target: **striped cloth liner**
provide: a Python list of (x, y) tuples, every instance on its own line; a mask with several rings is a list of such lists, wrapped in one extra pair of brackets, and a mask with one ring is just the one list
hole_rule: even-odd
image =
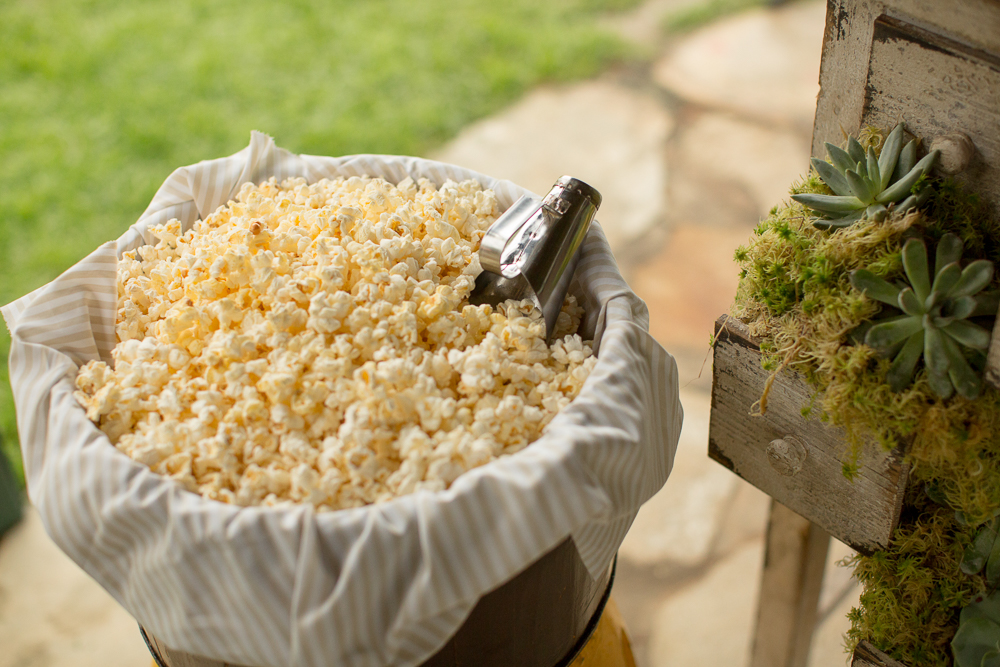
[(137, 223), (115, 242), (107, 243), (47, 285), (1, 309), (12, 335), (10, 370), (30, 497), (54, 541), (159, 639), (172, 648), (240, 664), (279, 667), (417, 665), (446, 643), (480, 598), (571, 535), (594, 578), (608, 566), (641, 504), (661, 488), (671, 468), (682, 421), (675, 361), (649, 336), (647, 308), (622, 279), (599, 224), (591, 228), (572, 289), (587, 310), (581, 333), (599, 340), (599, 361), (577, 399), (552, 421), (544, 436), (528, 448), (462, 475), (447, 492), (421, 492), (373, 506), (318, 515), (311, 506), (241, 508), (203, 499), (118, 452), (72, 398), (77, 367), (91, 359), (111, 360), (116, 312), (116, 262), (122, 252), (152, 240), (148, 227), (175, 217), (186, 226), (231, 200), (243, 182), (300, 175), (311, 180), (366, 174), (397, 182), (408, 176), (441, 182), (471, 178), (494, 190), (503, 209), (527, 191), (518, 186), (448, 164), (415, 158), (365, 155), (336, 158), (296, 155), (277, 147), (269, 136), (254, 132), (249, 146), (235, 155), (178, 169), (167, 179)]

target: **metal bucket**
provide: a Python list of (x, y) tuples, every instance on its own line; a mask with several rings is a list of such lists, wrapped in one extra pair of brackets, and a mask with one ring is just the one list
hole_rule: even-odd
[[(614, 561), (599, 580), (593, 580), (581, 559), (572, 540), (568, 538), (507, 582), (481, 598), (456, 634), (433, 656), (423, 663), (422, 667), (563, 667), (570, 664), (586, 643), (597, 626), (612, 588), (615, 565)], [(139, 626), (157, 667), (246, 667), (170, 649)]]

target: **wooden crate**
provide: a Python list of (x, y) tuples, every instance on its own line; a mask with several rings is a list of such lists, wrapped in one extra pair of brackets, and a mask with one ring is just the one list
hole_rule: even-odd
[(898, 522), (907, 479), (907, 467), (898, 451), (887, 452), (867, 446), (860, 460), (860, 471), (851, 482), (841, 472), (846, 450), (843, 431), (814, 418), (803, 418), (802, 408), (811, 404), (815, 391), (799, 373), (785, 370), (778, 374), (771, 389), (766, 415), (754, 415), (754, 406), (761, 396), (769, 373), (761, 367), (759, 346), (740, 321), (723, 315), (716, 323), (711, 417), (709, 436), (709, 456), (792, 510), (814, 523), (836, 538), (865, 554), (886, 547)]
[[(829, 0), (812, 149), (813, 156), (826, 157), (824, 142), (842, 143), (845, 133), (856, 133), (864, 124), (888, 128), (901, 121), (928, 146), (942, 148), (941, 167), (1000, 211), (1000, 2), (993, 0), (964, 0), (943, 4), (935, 0), (875, 0), (863, 3), (846, 0)], [(859, 551), (868, 553), (886, 546), (897, 523), (908, 473), (898, 452), (884, 452), (875, 447), (865, 448), (858, 478), (849, 483), (840, 472), (844, 454), (843, 433), (816, 420), (802, 418), (800, 409), (811, 402), (813, 389), (796, 374), (783, 371), (774, 383), (766, 416), (752, 417), (750, 408), (760, 398), (768, 373), (760, 367), (758, 346), (738, 322), (729, 319), (728, 330), (716, 347), (709, 455), (785, 505)], [(985, 378), (1000, 387), (1000, 335), (995, 334)]]
[[(813, 389), (798, 375), (784, 371), (776, 380), (765, 417), (751, 417), (752, 404), (760, 398), (768, 373), (759, 366), (759, 348), (740, 324), (733, 322), (716, 347), (709, 455), (773, 497), (751, 667), (806, 667), (828, 539), (823, 530), (865, 554), (886, 546), (897, 523), (908, 473), (898, 453), (868, 448), (858, 478), (851, 484), (841, 474), (844, 433), (816, 420), (803, 418), (799, 410), (810, 403)], [(827, 16), (811, 155), (826, 159), (825, 141), (839, 145), (866, 124), (888, 129), (900, 121), (928, 147), (942, 149), (940, 167), (1000, 210), (1000, 0), (827, 0)], [(902, 667), (863, 642), (854, 656), (855, 666)], [(1000, 335), (994, 335), (985, 378), (1000, 387)]]
[(866, 641), (862, 641), (858, 645), (855, 650), (852, 658), (851, 667), (907, 667), (902, 663), (893, 659)]

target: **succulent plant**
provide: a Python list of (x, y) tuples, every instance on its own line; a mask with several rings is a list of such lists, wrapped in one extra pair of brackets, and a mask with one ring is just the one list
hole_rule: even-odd
[(991, 261), (975, 260), (962, 269), (959, 262), (963, 247), (961, 238), (949, 232), (938, 242), (933, 283), (930, 278), (926, 246), (920, 238), (911, 238), (905, 243), (902, 253), (903, 265), (910, 284), (901, 287), (888, 282), (866, 269), (854, 270), (849, 277), (852, 285), (869, 297), (902, 310), (904, 314), (875, 323), (864, 336), (865, 343), (894, 359), (886, 378), (893, 391), (901, 391), (912, 381), (918, 361), (923, 355), (931, 388), (942, 398), (950, 397), (954, 390), (968, 398), (975, 398), (981, 390), (981, 379), (966, 359), (964, 349), (985, 350), (990, 344), (990, 331), (968, 320), (973, 317), (997, 314), (998, 294), (981, 292), (992, 280), (994, 268)]
[[(1000, 518), (995, 517), (981, 526), (969, 546), (965, 550), (960, 568), (965, 574), (974, 575), (983, 572), (989, 586), (994, 589), (1000, 581)], [(995, 513), (1000, 514), (1000, 509)]]
[(812, 164), (820, 177), (835, 194), (831, 195), (805, 193), (792, 195), (793, 199), (825, 217), (812, 221), (819, 229), (833, 229), (846, 227), (864, 218), (882, 220), (887, 214), (890, 206), (899, 211), (921, 206), (930, 195), (930, 190), (925, 188), (917, 194), (911, 194), (912, 187), (932, 168), (939, 156), (936, 149), (917, 162), (917, 140), (912, 140), (903, 145), (904, 127), (901, 122), (889, 133), (878, 157), (871, 146), (866, 152), (854, 136), (849, 139), (847, 151), (829, 143), (825, 144), (832, 163), (812, 157)]
[(959, 626), (951, 644), (956, 667), (1000, 667), (1000, 593), (995, 592), (966, 606), (960, 613)]

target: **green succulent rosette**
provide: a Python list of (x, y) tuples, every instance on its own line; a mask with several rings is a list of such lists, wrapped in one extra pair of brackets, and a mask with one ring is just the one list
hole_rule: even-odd
[(812, 222), (819, 229), (836, 229), (846, 227), (862, 219), (883, 220), (891, 207), (900, 212), (924, 205), (931, 192), (925, 187), (915, 194), (912, 189), (930, 170), (938, 159), (939, 151), (933, 151), (918, 161), (916, 139), (903, 144), (904, 127), (901, 122), (888, 135), (878, 156), (872, 146), (865, 150), (856, 138), (850, 137), (846, 150), (829, 143), (825, 144), (831, 162), (812, 158), (812, 165), (822, 180), (835, 194), (831, 195), (806, 193), (792, 195), (792, 199), (811, 209), (821, 217)]
[(956, 667), (1000, 667), (1000, 592), (994, 592), (988, 596), (963, 608), (960, 614), (959, 627), (951, 644)]
[(930, 275), (926, 245), (922, 239), (912, 238), (905, 243), (902, 253), (904, 269), (910, 284), (894, 285), (865, 269), (854, 270), (850, 276), (851, 285), (871, 298), (901, 310), (903, 314), (880, 321), (866, 331), (864, 342), (894, 360), (886, 377), (893, 391), (901, 391), (912, 382), (919, 360), (924, 359), (931, 387), (938, 396), (949, 398), (955, 391), (969, 399), (979, 396), (982, 380), (966, 358), (988, 349), (991, 332), (969, 319), (996, 314), (999, 295), (982, 291), (992, 280), (994, 269), (992, 261), (974, 260), (963, 269), (960, 265), (963, 243), (957, 235), (949, 233), (937, 245), (933, 282)]

